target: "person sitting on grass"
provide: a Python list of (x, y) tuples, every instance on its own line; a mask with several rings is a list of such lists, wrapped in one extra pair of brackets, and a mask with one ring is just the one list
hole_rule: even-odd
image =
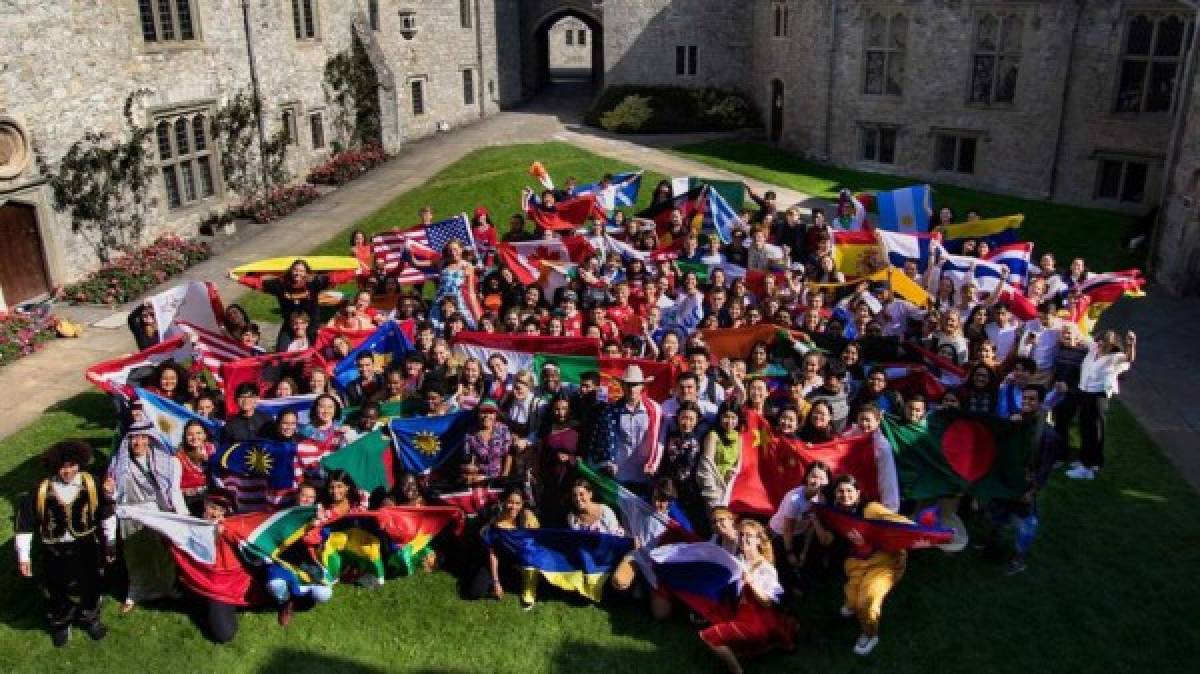
[(511, 587), (519, 585), (521, 589), (520, 599), (522, 610), (532, 610), (536, 600), (536, 591), (539, 577), (536, 570), (519, 568), (500, 557), (504, 554), (486, 543), (488, 529), (536, 529), (540, 526), (536, 513), (528, 507), (521, 486), (509, 486), (501, 496), (498, 508), (480, 531), (487, 558), (474, 576), (468, 588), (467, 595), (475, 599), (490, 597), (500, 601), (503, 597), (505, 584)]
[(784, 592), (775, 569), (770, 538), (764, 526), (753, 519), (742, 519), (738, 525), (738, 560), (741, 571), (742, 591), (735, 616), (728, 621), (716, 623), (700, 631), (700, 637), (717, 656), (730, 672), (739, 673), (743, 671), (739, 659), (756, 656), (776, 647), (790, 652), (794, 647), (795, 624), (789, 617), (774, 609), (781, 599)]

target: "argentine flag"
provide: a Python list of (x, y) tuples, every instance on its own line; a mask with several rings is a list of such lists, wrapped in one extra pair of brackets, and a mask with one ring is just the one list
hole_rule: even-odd
[(932, 214), (931, 199), (931, 189), (929, 185), (922, 185), (878, 193), (876, 197), (877, 209), (879, 213), (878, 228), (886, 230), (911, 233), (928, 231)]
[(141, 388), (135, 388), (137, 399), (141, 402), (142, 412), (146, 420), (153, 424), (164, 436), (169, 439), (173, 448), (177, 448), (182, 444), (185, 424), (194, 419), (198, 420), (203, 424), (214, 439), (219, 436), (222, 425), (219, 421), (204, 418), (196, 414), (185, 406)]

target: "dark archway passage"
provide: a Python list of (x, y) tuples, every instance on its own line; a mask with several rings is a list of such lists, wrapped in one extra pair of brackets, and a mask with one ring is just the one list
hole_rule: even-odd
[[(602, 85), (604, 72), (604, 42), (603, 25), (599, 17), (572, 7), (563, 7), (549, 12), (529, 22), (526, 34), (523, 65), (523, 88), (526, 97), (531, 97), (557, 79), (566, 76), (576, 81), (582, 80), (597, 88)], [(586, 39), (590, 48), (590, 66), (588, 70), (573, 77), (559, 69), (551, 73), (551, 32), (553, 27), (565, 18), (575, 18), (586, 27)], [(572, 40), (578, 42), (577, 32)], [(559, 36), (565, 42), (566, 36)]]

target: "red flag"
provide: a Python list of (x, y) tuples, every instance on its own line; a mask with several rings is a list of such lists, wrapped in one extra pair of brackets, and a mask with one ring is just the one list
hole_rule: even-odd
[(863, 552), (879, 550), (889, 552), (932, 547), (948, 543), (953, 539), (953, 530), (944, 528), (925, 526), (916, 523), (864, 518), (823, 504), (817, 504), (814, 508), (822, 523), (843, 538), (848, 538), (848, 534), (855, 532), (863, 539)]
[(761, 476), (763, 455), (771, 442), (771, 431), (769, 423), (755, 411), (746, 410), (746, 426), (741, 435), (741, 455), (738, 468), (731, 484), (727, 504), (734, 513), (745, 514), (770, 515), (776, 511), (775, 502), (771, 501)]
[(794, 438), (774, 438), (760, 457), (760, 475), (772, 508), (773, 512), (787, 492), (803, 483), (806, 471), (813, 461), (820, 460), (829, 465), (834, 475), (851, 474), (857, 479), (865, 498), (875, 500), (879, 498), (878, 480), (874, 454), (874, 439), (867, 435), (859, 435), (814, 445)]
[(326, 361), (316, 350), (311, 348), (303, 351), (274, 353), (227, 362), (220, 367), (226, 393), (226, 414), (235, 416), (238, 412), (236, 392), (239, 385), (246, 382), (253, 382), (262, 395), (283, 376), (291, 374), (300, 381), (304, 381), (313, 368), (328, 369)]
[(211, 565), (200, 561), (175, 546), (168, 546), (176, 564), (180, 581), (188, 589), (200, 596), (237, 607), (259, 606), (268, 602), (261, 585), (249, 571), (238, 552), (236, 546), (272, 514), (263, 512), (229, 516), (223, 519), (215, 537), (216, 559)]
[(526, 200), (526, 212), (531, 219), (544, 230), (558, 231), (567, 230), (574, 230), (584, 225), (590, 217), (594, 216), (602, 220), (607, 219), (607, 214), (597, 202), (594, 195), (589, 194), (556, 202), (551, 211), (538, 205), (534, 205), (531, 200)]
[(726, 358), (747, 358), (755, 342), (764, 341), (769, 345), (773, 344), (775, 339), (781, 328), (772, 324), (761, 323), (738, 328), (721, 328), (704, 330), (700, 331), (713, 359)]
[(675, 371), (668, 363), (634, 358), (600, 357), (597, 362), (597, 370), (601, 377), (601, 386), (608, 390), (610, 400), (615, 400), (622, 395), (621, 377), (628, 365), (636, 365), (640, 367), (645, 377), (650, 380), (645, 387), (645, 394), (658, 403), (664, 401), (671, 395), (674, 384)]
[(470, 516), (478, 513), (498, 501), (503, 490), (498, 488), (475, 487), (459, 492), (435, 495), (433, 498), (436, 502), (456, 507)]

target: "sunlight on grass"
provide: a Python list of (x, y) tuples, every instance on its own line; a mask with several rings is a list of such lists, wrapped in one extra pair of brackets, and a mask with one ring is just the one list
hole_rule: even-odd
[(1140, 500), (1150, 501), (1157, 503), (1167, 503), (1168, 499), (1160, 495), (1132, 489), (1122, 489), (1120, 493), (1124, 496)]

